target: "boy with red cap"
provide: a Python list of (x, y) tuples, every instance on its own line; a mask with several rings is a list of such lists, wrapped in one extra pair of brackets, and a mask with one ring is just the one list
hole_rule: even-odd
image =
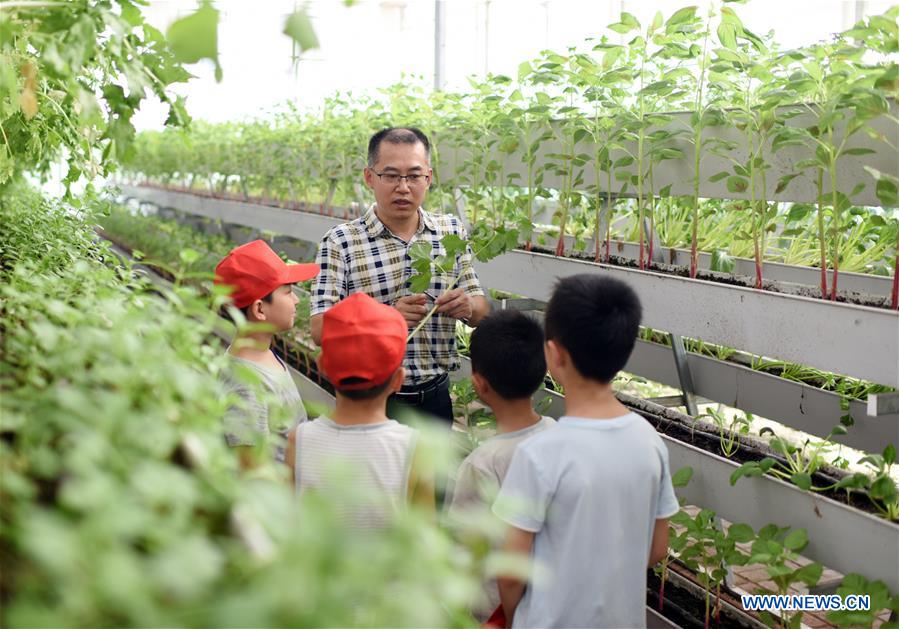
[(362, 293), (355, 293), (324, 312), (319, 366), (336, 390), (336, 407), (331, 417), (321, 416), (314, 421), (301, 424), (291, 431), (287, 454), (288, 465), (293, 469), (296, 491), (314, 490), (339, 495), (328, 491), (335, 463), (347, 465), (354, 475), (352, 487), (371, 499), (371, 504), (341, 505), (341, 511), (356, 527), (364, 529), (379, 528), (387, 524), (395, 511), (408, 501), (416, 502), (430, 510), (434, 509), (434, 487), (415, 461), (418, 431), (388, 418), (386, 411), (388, 397), (402, 386), (405, 374), (402, 364), (406, 351), (407, 323), (398, 311)]
[(230, 408), (225, 419), (225, 435), (229, 446), (239, 447), (242, 467), (248, 467), (254, 463), (248, 447), (273, 437), (276, 460), (283, 461), (287, 434), (293, 426), (308, 419), (297, 388), (286, 366), (271, 348), (274, 335), (293, 328), (298, 298), (293, 294), (292, 285), (315, 277), (320, 270), (317, 264), (287, 264), (261, 239), (234, 248), (215, 268), (215, 284), (231, 286), (233, 305), (242, 311), (247, 322), (254, 325), (240, 333), (228, 349), (230, 368), (222, 375), (226, 388), (240, 398), (241, 403)]

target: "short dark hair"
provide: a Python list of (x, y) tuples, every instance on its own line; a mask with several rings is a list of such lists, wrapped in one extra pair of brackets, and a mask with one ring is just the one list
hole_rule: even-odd
[(430, 150), (431, 146), (428, 137), (420, 129), (413, 127), (389, 127), (381, 130), (372, 135), (369, 141), (368, 150), (367, 164), (369, 168), (374, 167), (378, 160), (380, 146), (382, 142), (386, 141), (393, 144), (414, 144), (419, 143), (423, 144), (427, 158), (430, 159)]
[(470, 355), (472, 372), (481, 375), (500, 396), (506, 399), (519, 399), (529, 397), (541, 386), (547, 371), (543, 347), (544, 337), (540, 324), (530, 316), (516, 310), (502, 310), (493, 313), (484, 318), (472, 334), (470, 344)]
[[(393, 377), (393, 374), (384, 382), (371, 388), (358, 390), (348, 390), (342, 389), (336, 383), (332, 383), (339, 394), (351, 400), (358, 401), (367, 400), (375, 398), (382, 394), (389, 386)], [(342, 380), (339, 384), (343, 386), (357, 384), (365, 381), (364, 379), (355, 377), (349, 377)]]
[[(255, 299), (251, 304), (243, 308), (239, 309), (244, 316), (245, 319), (248, 319), (249, 310), (252, 305), (255, 301)], [(274, 291), (261, 298), (263, 302), (271, 304), (273, 299)]]
[(582, 376), (608, 384), (626, 364), (636, 342), (642, 313), (642, 308), (638, 297), (631, 287), (619, 280), (594, 274), (578, 274), (559, 280), (547, 305), (545, 316), (545, 328), (547, 340), (553, 340), (560, 344), (570, 355), (576, 369)]
[[(219, 313), (224, 313), (233, 324), (238, 325), (238, 321), (233, 317), (231, 315), (231, 310), (227, 308), (222, 308)], [(244, 320), (248, 320), (249, 310), (252, 303), (245, 307), (237, 309), (243, 314)], [(274, 291), (261, 298), (264, 302), (268, 303), (272, 303)]]

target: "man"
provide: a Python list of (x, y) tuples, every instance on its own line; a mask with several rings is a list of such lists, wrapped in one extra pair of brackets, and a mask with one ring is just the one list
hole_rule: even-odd
[(416, 128), (387, 128), (373, 135), (369, 141), (367, 166), (364, 171), (365, 184), (373, 191), (376, 201), (362, 217), (329, 230), (320, 243), (317, 260), (322, 269), (313, 292), (310, 325), (313, 339), (320, 345), (323, 313), (351, 293), (362, 292), (397, 309), (412, 331), (436, 303), (436, 313), (409, 341), (404, 361), (406, 376), (402, 388), (391, 397), (388, 410), (392, 417), (403, 407), (411, 407), (451, 423), (453, 418), (447, 373), (459, 368), (459, 359), (455, 345), (455, 320), (464, 320), (473, 327), (489, 312), (489, 305), (471, 263), (471, 250), (458, 256), (452, 273), (433, 272), (430, 288), (424, 293), (412, 293), (407, 282), (414, 275), (408, 249), (420, 240), (432, 246), (432, 259), (444, 254), (440, 239), (449, 234), (467, 237), (458, 219), (453, 216), (426, 212), (421, 208), (434, 174), (430, 166), (430, 144), (426, 135)]

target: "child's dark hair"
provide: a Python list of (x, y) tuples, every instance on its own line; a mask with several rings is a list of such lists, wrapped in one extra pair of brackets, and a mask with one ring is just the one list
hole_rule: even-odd
[[(273, 299), (274, 291), (261, 298), (263, 302), (271, 304)], [(243, 314), (245, 319), (248, 319), (249, 310), (252, 304), (251, 304), (243, 308), (239, 309)]]
[[(371, 388), (359, 390), (345, 390), (335, 386), (336, 391), (350, 400), (359, 401), (374, 399), (383, 393), (387, 389), (391, 382), (393, 375), (382, 383)], [(363, 382), (362, 378), (350, 377), (342, 380), (341, 385), (351, 385)]]
[[(252, 304), (242, 308), (237, 309), (242, 313), (245, 320), (248, 320), (249, 310)], [(261, 300), (267, 303), (272, 303), (274, 291), (261, 298)], [(224, 308), (220, 311), (227, 315), (230, 320), (236, 325), (239, 323), (230, 316), (231, 311), (226, 308)]]
[(499, 395), (506, 399), (519, 399), (529, 397), (539, 388), (545, 377), (547, 369), (543, 349), (544, 336), (540, 324), (533, 318), (516, 310), (502, 310), (491, 314), (484, 318), (472, 333), (470, 345), (470, 354), (472, 371), (482, 376)]
[(593, 274), (580, 274), (563, 278), (557, 283), (546, 309), (545, 328), (547, 340), (556, 340), (569, 354), (577, 370), (582, 376), (608, 384), (626, 364), (635, 344), (642, 313), (640, 301), (633, 289), (622, 281)]

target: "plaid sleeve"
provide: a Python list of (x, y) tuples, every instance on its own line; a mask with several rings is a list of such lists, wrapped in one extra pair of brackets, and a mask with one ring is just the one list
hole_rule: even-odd
[(346, 296), (346, 266), (343, 254), (345, 247), (341, 246), (341, 241), (334, 237), (334, 231), (329, 231), (319, 244), (316, 260), (322, 270), (316, 279), (312, 293), (311, 300), (310, 315), (317, 315), (323, 313)]
[[(460, 279), (456, 286), (463, 289), (467, 294), (474, 296), (484, 296), (485, 294), (473, 266), (473, 253), (470, 244), (468, 244), (464, 253), (460, 254), (457, 258), (455, 269), (456, 274)], [(467, 233), (464, 227), (457, 219), (453, 218), (452, 224), (454, 233), (464, 240), (468, 239)]]

